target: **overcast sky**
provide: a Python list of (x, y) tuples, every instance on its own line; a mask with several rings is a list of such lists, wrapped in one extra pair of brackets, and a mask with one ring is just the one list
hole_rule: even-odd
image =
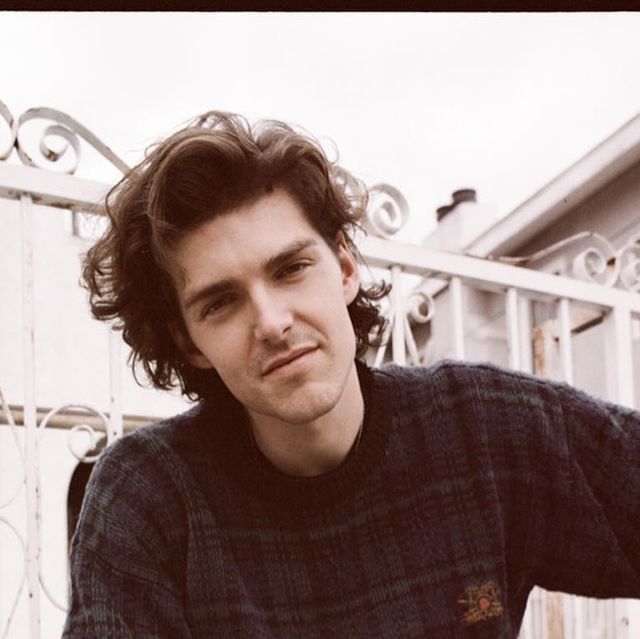
[[(239, 112), (252, 119), (277, 118), (304, 126), (331, 149), (330, 139), (336, 143), (342, 164), (370, 185), (383, 180), (399, 188), (409, 201), (412, 220), (399, 238), (416, 242), (434, 223), (436, 207), (448, 202), (453, 189), (475, 187), (480, 202), (494, 205), (497, 217), (504, 215), (640, 111), (640, 13), (445, 14), (195, 13), (0, 13), (0, 98), (16, 116), (32, 106), (49, 106), (66, 112), (88, 127), (129, 164), (140, 160), (144, 147), (198, 113), (214, 108)], [(103, 163), (88, 157), (77, 174), (94, 179), (113, 180), (116, 174)]]

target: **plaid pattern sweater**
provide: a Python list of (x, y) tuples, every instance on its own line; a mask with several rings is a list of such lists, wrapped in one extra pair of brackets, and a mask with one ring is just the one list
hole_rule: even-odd
[(305, 638), (516, 638), (532, 585), (596, 597), (640, 597), (640, 414), (599, 401), (572, 388), (483, 364), (444, 362), (429, 368), (358, 367), (365, 398), (365, 423), (360, 445), (332, 472), (315, 478), (296, 478), (279, 473), (251, 444), (241, 406), (229, 398), (216, 409), (204, 403), (185, 414), (142, 429), (119, 440), (104, 453), (92, 474), (72, 550), (72, 598), (64, 638)]

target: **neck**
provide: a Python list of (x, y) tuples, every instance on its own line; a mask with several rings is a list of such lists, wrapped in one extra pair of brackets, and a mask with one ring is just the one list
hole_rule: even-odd
[(289, 424), (268, 416), (251, 414), (249, 417), (254, 443), (271, 463), (281, 471), (289, 475), (300, 476), (317, 476), (328, 472), (339, 466), (346, 457), (359, 435), (364, 416), (364, 403), (356, 368), (354, 363), (341, 396), (335, 406), (328, 412), (307, 423), (301, 424)]

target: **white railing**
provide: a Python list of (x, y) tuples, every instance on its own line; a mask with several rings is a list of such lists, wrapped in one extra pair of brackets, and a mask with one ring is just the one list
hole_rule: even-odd
[[(607, 398), (622, 404), (634, 406), (634, 333), (640, 313), (640, 296), (631, 291), (637, 290), (638, 263), (633, 261), (634, 249), (620, 254), (626, 279), (618, 283), (630, 290), (573, 278), (561, 277), (496, 261), (437, 251), (390, 240), (407, 218), (408, 208), (400, 193), (386, 185), (375, 185), (367, 222), (371, 235), (357, 242), (369, 266), (386, 272), (394, 287), (386, 309), (390, 322), (387, 341), (370, 355), (374, 365), (389, 359), (402, 364), (426, 364), (443, 352), (459, 359), (469, 358), (469, 343), (485, 330), (472, 316), (476, 303), (471, 295), (483, 291), (501, 300), (491, 330), (506, 342), (507, 364), (514, 369), (543, 374), (552, 374), (534, 355), (536, 334), (556, 344), (560, 375), (571, 383), (575, 383), (574, 350), (577, 328), (587, 313), (591, 325), (598, 324), (605, 339)], [(10, 592), (5, 594), (6, 574), (0, 575), (0, 637), (34, 638), (59, 636), (65, 601), (58, 584), (66, 582), (66, 575), (50, 588), (42, 556), (52, 551), (43, 532), (43, 495), (49, 487), (49, 478), (41, 479), (48, 452), (42, 448), (43, 434), (54, 427), (69, 429), (69, 448), (75, 459), (86, 459), (86, 450), (93, 448), (99, 431), (106, 432), (108, 444), (121, 435), (125, 424), (134, 421), (123, 417), (122, 343), (119, 335), (110, 332), (108, 355), (110, 393), (108, 416), (91, 406), (61, 406), (48, 411), (39, 408), (36, 395), (37, 364), (34, 280), (38, 275), (34, 269), (33, 218), (35, 205), (75, 211), (85, 210), (105, 194), (108, 185), (35, 167), (29, 156), (28, 167), (0, 161), (0, 199), (19, 202), (21, 222), (22, 326), (23, 405), (13, 412), (2, 397), (2, 415), (15, 449), (16, 465), (12, 486), (0, 494), (0, 551), (4, 540), (10, 537), (24, 561), (18, 561)], [(521, 634), (522, 639), (632, 639), (640, 636), (640, 611), (638, 602), (616, 601), (600, 602), (546, 592), (536, 588), (530, 598)], [(60, 135), (79, 157), (79, 145), (73, 135), (74, 121), (49, 110), (38, 115), (57, 121), (57, 128), (48, 127), (44, 133)], [(556, 307), (555, 320), (540, 334), (540, 326), (534, 326), (532, 304), (543, 303)], [(19, 138), (19, 126), (0, 102), (0, 114), (10, 125), (13, 145)], [(55, 622), (41, 623), (45, 604), (60, 610)], [(90, 435), (90, 444), (82, 450), (70, 440), (80, 433)], [(27, 609), (20, 626), (15, 618), (20, 605)], [(428, 349), (437, 341), (448, 346), (435, 353)], [(82, 129), (84, 138), (95, 146), (95, 140)], [(406, 276), (413, 276), (420, 286), (410, 285)], [(19, 516), (19, 501), (24, 500), (23, 516)], [(433, 335), (424, 336), (428, 326)], [(71, 130), (61, 135), (61, 127)]]
[[(532, 329), (529, 304), (534, 301), (556, 304), (562, 366), (565, 380), (573, 384), (571, 331), (572, 317), (586, 306), (599, 314), (606, 328), (607, 350), (608, 356), (606, 376), (610, 381), (608, 396), (611, 401), (630, 406), (634, 405), (632, 341), (632, 319), (640, 314), (640, 297), (635, 292), (513, 266), (485, 259), (438, 251), (410, 244), (398, 243), (375, 237), (367, 237), (362, 240), (359, 246), (369, 265), (390, 270), (390, 278), (396, 285), (396, 294), (391, 297), (393, 330), (392, 343), (405, 344), (410, 354), (414, 353), (413, 340), (408, 333), (406, 321), (396, 321), (398, 317), (407, 318), (402, 306), (404, 297), (399, 291), (400, 273), (420, 276), (433, 285), (431, 290), (438, 290), (437, 281), (448, 284), (452, 318), (451, 329), (453, 352), (457, 358), (465, 359), (463, 286), (504, 295), (504, 313), (509, 357), (507, 362), (512, 369), (531, 371), (531, 344), (523, 340), (523, 335), (532, 335)], [(428, 286), (423, 286), (417, 293), (428, 300), (426, 305), (432, 307), (436, 304), (429, 296)], [(396, 346), (393, 357), (395, 361), (404, 362), (406, 358), (405, 349)]]

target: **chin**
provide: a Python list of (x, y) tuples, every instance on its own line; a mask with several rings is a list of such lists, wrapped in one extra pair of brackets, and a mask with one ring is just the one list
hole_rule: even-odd
[(301, 398), (295, 397), (284, 398), (281, 403), (273, 404), (266, 409), (264, 413), (283, 422), (299, 425), (305, 424), (320, 418), (330, 412), (337, 405), (339, 398), (339, 393), (332, 393), (325, 391), (319, 394), (305, 393)]
[(336, 404), (336, 402), (319, 403), (315, 402), (311, 403), (307, 401), (305, 404), (298, 406), (288, 406), (273, 416), (287, 423), (300, 425), (308, 423), (320, 418), (330, 412)]

